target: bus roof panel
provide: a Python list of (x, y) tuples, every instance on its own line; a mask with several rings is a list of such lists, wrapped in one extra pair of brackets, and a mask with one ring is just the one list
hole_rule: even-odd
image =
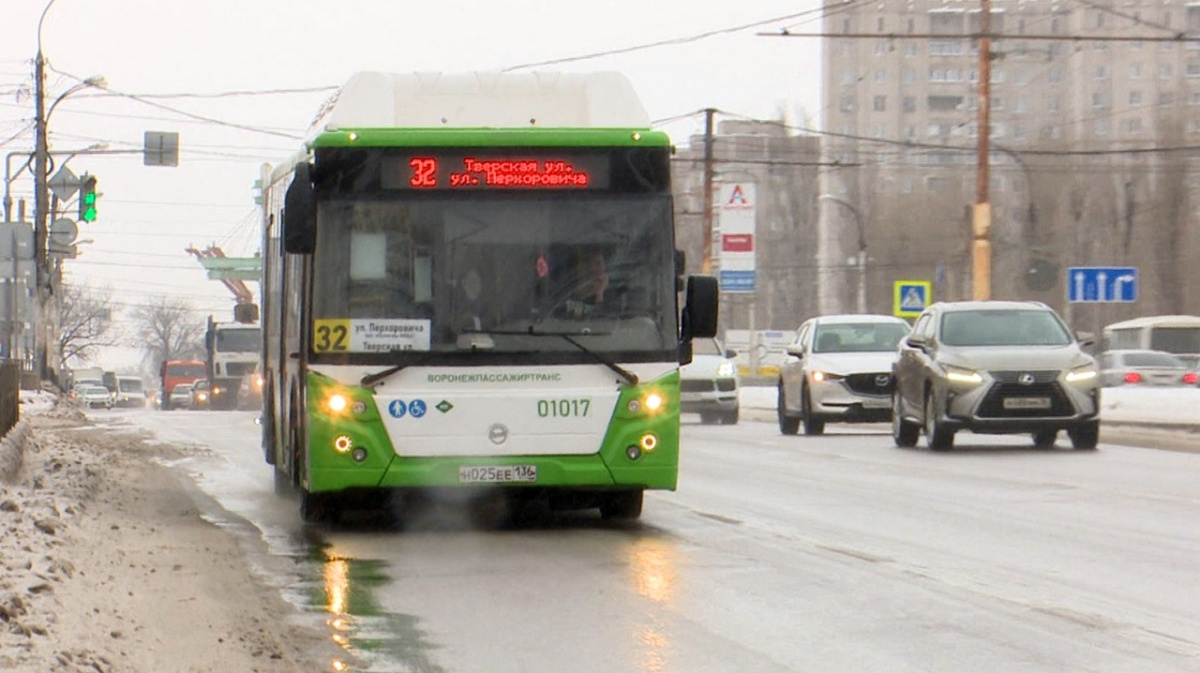
[(326, 130), (360, 128), (650, 128), (649, 117), (628, 80), (617, 72), (581, 73), (509, 73), (487, 72), (465, 73), (395, 73), (361, 72), (352, 76), (342, 88), (329, 110), (325, 125)]

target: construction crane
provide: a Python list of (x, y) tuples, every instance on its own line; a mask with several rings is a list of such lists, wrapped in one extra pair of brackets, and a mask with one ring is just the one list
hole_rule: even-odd
[(227, 257), (221, 248), (212, 245), (202, 250), (190, 245), (185, 251), (194, 256), (206, 270), (209, 280), (219, 280), (234, 295), (235, 303), (233, 314), (235, 323), (254, 324), (259, 320), (259, 308), (254, 300), (254, 295), (244, 281), (261, 279), (262, 265), (261, 257), (241, 258)]

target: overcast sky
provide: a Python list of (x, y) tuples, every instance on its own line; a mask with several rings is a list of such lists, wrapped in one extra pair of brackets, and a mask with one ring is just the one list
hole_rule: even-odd
[[(682, 119), (662, 125), (679, 145), (702, 128), (700, 115), (688, 115), (708, 106), (751, 117), (775, 117), (781, 108), (815, 117), (819, 111), (820, 49), (817, 39), (760, 37), (756, 33), (788, 27), (794, 32), (819, 30), (819, 0), (720, 2), (705, 0), (609, 0), (591, 3), (557, 0), (460, 0), (451, 3), (387, 0), (54, 0), (42, 26), (42, 50), (48, 62), (47, 104), (82, 79), (101, 74), (112, 93), (80, 91), (62, 100), (49, 119), (53, 151), (107, 144), (110, 150), (139, 150), (144, 131), (175, 131), (182, 137), (179, 168), (143, 167), (140, 154), (76, 156), (69, 168), (99, 176), (99, 220), (81, 228), (81, 257), (66, 264), (68, 281), (111, 290), (117, 308), (126, 309), (157, 295), (186, 298), (203, 315), (231, 318), (232, 297), (220, 283), (207, 280), (201, 267), (183, 249), (218, 244), (230, 256), (251, 256), (259, 247), (259, 216), (251, 189), (263, 163), (275, 163), (299, 147), (306, 127), (330, 92), (356, 71), (447, 71), (494, 70), (679, 39), (683, 42), (541, 67), (547, 70), (617, 70), (629, 77), (653, 120)], [(32, 100), (32, 63), (37, 50), (37, 22), (48, 0), (0, 0), (0, 141), (6, 154), (32, 149)], [(26, 197), (32, 219), (32, 181), (26, 172), (11, 184), (14, 198)], [(132, 351), (109, 353), (107, 366), (127, 366), (136, 359)], [(695, 36), (777, 18), (760, 26), (688, 41)], [(23, 157), (13, 156), (12, 168), (22, 166)]]

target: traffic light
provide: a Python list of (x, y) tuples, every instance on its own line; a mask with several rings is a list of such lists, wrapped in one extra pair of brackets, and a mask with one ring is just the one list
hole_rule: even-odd
[(78, 212), (78, 220), (85, 222), (91, 222), (95, 220), (97, 216), (97, 210), (96, 177), (85, 174), (81, 179), (79, 191)]

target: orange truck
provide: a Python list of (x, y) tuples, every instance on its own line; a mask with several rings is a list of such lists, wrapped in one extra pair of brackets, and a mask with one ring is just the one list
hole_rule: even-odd
[(161, 399), (160, 406), (163, 411), (171, 409), (170, 394), (177, 385), (191, 384), (206, 377), (206, 362), (197, 360), (173, 360), (162, 363), (160, 368), (161, 390)]

